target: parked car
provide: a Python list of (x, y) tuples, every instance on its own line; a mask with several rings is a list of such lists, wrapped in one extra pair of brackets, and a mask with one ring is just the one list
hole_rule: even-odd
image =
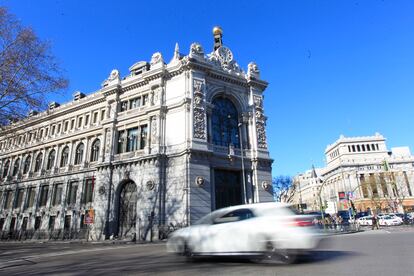
[(389, 215), (385, 215), (387, 216), (383, 216), (379, 217), (379, 225), (384, 226), (400, 225), (402, 224), (402, 220), (398, 217), (394, 215), (395, 216)]
[(372, 226), (372, 216), (370, 215), (368, 216), (361, 217), (356, 220), (359, 225), (364, 226)]
[(366, 212), (360, 212), (356, 213), (355, 218), (357, 219), (361, 217), (364, 217), (369, 215), (369, 213), (365, 211)]
[(379, 219), (381, 219), (385, 217), (390, 217), (395, 220), (399, 222), (400, 223), (396, 225), (404, 224), (403, 223), (403, 219), (396, 214), (394, 213), (391, 213), (387, 214), (380, 214), (378, 215)]
[(190, 257), (208, 255), (222, 255), (258, 257), (268, 260), (280, 260), (286, 263), (292, 263), (299, 253), (304, 253), (318, 246), (322, 236), (316, 230), (312, 223), (314, 216), (296, 214), (289, 205), (271, 202), (273, 203), (262, 203), (234, 206), (217, 210), (205, 216), (192, 226), (181, 229), (172, 233), (167, 243), (167, 250)]

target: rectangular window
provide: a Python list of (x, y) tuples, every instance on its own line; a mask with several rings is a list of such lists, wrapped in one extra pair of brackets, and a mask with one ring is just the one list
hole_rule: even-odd
[(93, 202), (93, 196), (94, 184), (94, 180), (92, 179), (87, 179), (85, 183), (85, 187), (83, 197), (83, 203), (89, 203)]
[(51, 135), (54, 135), (55, 134), (55, 130), (56, 126), (54, 124), (51, 128)]
[(75, 125), (75, 119), (72, 119), (71, 121), (71, 125), (70, 129), (73, 130)]
[(120, 112), (123, 112), (127, 110), (128, 108), (128, 101), (122, 101), (120, 104)]
[(23, 189), (19, 189), (18, 188), (16, 197), (15, 206), (13, 207), (17, 208), (21, 208), (23, 201), (24, 189), (22, 188)]
[(94, 112), (93, 117), (93, 123), (96, 124), (98, 119), (98, 112)]
[(61, 199), (63, 187), (63, 184), (56, 184), (54, 187), (53, 195), (52, 200), (52, 206), (57, 206), (61, 204)]
[(67, 132), (68, 130), (69, 123), (67, 120), (64, 124), (64, 132)]
[(35, 223), (34, 228), (35, 231), (40, 229), (41, 225), (41, 216), (37, 216), (35, 219)]
[(118, 131), (118, 135), (117, 148), (117, 153), (121, 153), (125, 152), (126, 135), (126, 131), (124, 130), (120, 130), (122, 131)]
[(105, 119), (105, 110), (101, 110), (101, 121)]
[(81, 128), (82, 126), (83, 121), (83, 117), (78, 117), (78, 128)]
[(45, 137), (47, 137), (49, 132), (49, 128), (46, 128), (45, 133)]
[(148, 94), (144, 95), (142, 97), (142, 106), (145, 106), (147, 104), (148, 100)]
[(30, 187), (28, 190), (27, 204), (27, 208), (30, 208), (34, 206), (35, 198), (35, 187)]
[(54, 216), (50, 216), (49, 219), (49, 224), (48, 229), (52, 231), (54, 230), (55, 226), (55, 221), (56, 217)]
[(146, 145), (148, 128), (147, 125), (142, 125), (141, 128), (140, 135), (141, 133), (140, 138), (140, 144), (139, 148), (142, 149), (144, 149)]
[(138, 127), (134, 128), (132, 128), (127, 130), (127, 147), (126, 151), (128, 152), (137, 150), (138, 134)]
[(85, 118), (85, 125), (86, 127), (89, 123), (89, 115), (86, 115)]
[(57, 133), (58, 135), (61, 131), (61, 124), (58, 124), (57, 129)]
[(139, 107), (141, 102), (141, 97), (137, 97), (139, 98), (135, 98), (130, 100), (130, 104), (129, 108), (132, 109)]
[(71, 215), (66, 215), (64, 221), (64, 230), (69, 230), (71, 226)]
[(11, 208), (12, 202), (12, 190), (9, 190), (5, 192), (4, 209), (8, 209)]
[(67, 200), (67, 205), (76, 204), (77, 191), (78, 187), (78, 182), (76, 181), (69, 183), (69, 192)]
[(15, 229), (16, 223), (16, 217), (13, 217), (11, 220), (10, 226), (9, 230), (12, 231), (16, 230)]
[(48, 197), (49, 186), (47, 185), (45, 185), (41, 187), (40, 203), (39, 204), (40, 207), (45, 206), (46, 206)]
[(22, 231), (26, 231), (27, 230), (28, 218), (29, 217), (24, 217), (23, 220), (21, 228)]

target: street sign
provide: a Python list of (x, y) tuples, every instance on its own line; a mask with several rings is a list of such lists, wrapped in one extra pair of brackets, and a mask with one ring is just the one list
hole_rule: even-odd
[(94, 209), (90, 209), (85, 212), (84, 220), (84, 224), (88, 224), (87, 225), (95, 223), (94, 222)]

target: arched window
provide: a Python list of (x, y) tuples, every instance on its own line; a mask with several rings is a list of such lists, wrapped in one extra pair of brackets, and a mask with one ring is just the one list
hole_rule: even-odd
[(60, 166), (60, 167), (64, 167), (67, 166), (69, 158), (69, 148), (67, 145), (62, 151)]
[(40, 171), (40, 170), (42, 166), (43, 154), (41, 153), (39, 153), (36, 158), (34, 172), (36, 172)]
[(91, 154), (90, 161), (93, 162), (98, 160), (99, 156), (100, 145), (100, 141), (101, 140), (97, 139), (93, 142), (91, 149)]
[(47, 170), (53, 169), (52, 168), (54, 164), (56, 153), (54, 149), (50, 151), (48, 158), (47, 166)]
[(214, 106), (211, 117), (212, 129), (212, 142), (217, 145), (224, 146), (228, 146), (232, 143), (235, 148), (240, 148), (239, 140), (238, 121), (238, 112), (236, 108), (233, 103), (229, 100), (224, 98), (216, 98), (212, 102)]
[(16, 159), (14, 163), (12, 175), (15, 176), (17, 175), (19, 171), (20, 159), (19, 157), (17, 160)]
[(9, 169), (10, 165), (10, 160), (7, 160), (5, 163), (4, 167), (3, 168), (3, 178), (5, 178), (8, 174)]
[(23, 174), (27, 174), (29, 170), (31, 162), (31, 155), (28, 155), (25, 160), (23, 170)]
[(75, 156), (75, 163), (73, 164), (77, 165), (81, 163), (83, 158), (84, 149), (84, 145), (85, 144), (81, 143), (77, 146)]

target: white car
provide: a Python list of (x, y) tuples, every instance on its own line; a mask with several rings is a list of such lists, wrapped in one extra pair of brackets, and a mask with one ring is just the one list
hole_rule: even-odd
[(217, 210), (205, 216), (192, 226), (181, 229), (173, 232), (167, 243), (168, 251), (184, 255), (188, 257), (203, 255), (235, 256), (262, 257), (266, 260), (272, 260), (279, 259), (287, 264), (293, 262), (298, 254), (316, 248), (322, 238), (312, 223), (313, 216), (305, 215), (297, 215), (287, 204), (271, 202), (273, 203), (262, 203), (234, 206)]
[(372, 216), (368, 215), (370, 216), (367, 216), (361, 217), (356, 220), (359, 225), (364, 226), (372, 226)]
[(379, 219), (379, 224), (383, 226), (401, 225), (402, 223), (401, 219), (398, 217), (394, 215), (395, 216), (389, 215), (385, 215), (387, 216), (381, 216)]

